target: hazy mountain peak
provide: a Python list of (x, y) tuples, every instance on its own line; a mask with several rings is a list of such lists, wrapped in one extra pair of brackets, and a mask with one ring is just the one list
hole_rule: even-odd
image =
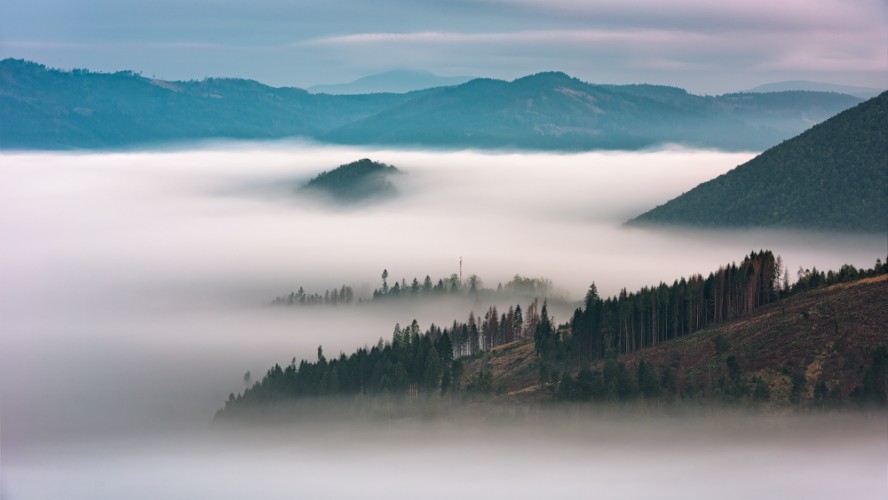
[(793, 91), (808, 91), (833, 92), (846, 94), (866, 99), (874, 97), (882, 92), (882, 90), (873, 88), (837, 84), (822, 82), (818, 82), (803, 80), (788, 80), (790, 81), (773, 82), (760, 85), (745, 91), (748, 93), (759, 93)]
[(565, 80), (574, 80), (576, 79), (567, 74), (563, 72), (559, 71), (544, 71), (522, 77), (515, 80), (515, 81), (534, 80), (554, 81)]
[(430, 88), (458, 85), (469, 81), (473, 77), (465, 76), (454, 76), (450, 77), (437, 75), (425, 70), (398, 69), (370, 75), (346, 83), (311, 86), (308, 91), (312, 93), (345, 94), (394, 93), (403, 93)]
[(0, 61), (0, 67), (32, 67), (36, 69), (42, 69), (46, 67), (41, 64), (31, 61), (24, 60), (24, 59), (7, 58)]

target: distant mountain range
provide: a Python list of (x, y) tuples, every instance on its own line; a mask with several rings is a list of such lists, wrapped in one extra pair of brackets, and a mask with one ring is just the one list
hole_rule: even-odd
[(768, 150), (746, 163), (630, 221), (629, 225), (673, 224), (718, 227), (753, 227), (772, 226), (881, 232), (888, 230), (888, 91), (847, 110), (799, 135)]
[(458, 85), (470, 81), (473, 77), (466, 76), (444, 77), (425, 71), (403, 70), (394, 70), (360, 78), (348, 83), (321, 85), (312, 86), (307, 89), (310, 93), (320, 93), (346, 95), (380, 93), (403, 93), (432, 88)]
[(0, 62), (0, 147), (8, 149), (58, 149), (143, 147), (172, 142), (208, 139), (264, 139), (297, 137), (342, 144), (463, 148), (508, 148), (552, 150), (639, 149), (666, 143), (730, 150), (763, 150), (861, 102), (857, 97), (833, 93), (789, 92), (696, 96), (678, 88), (650, 85), (593, 85), (559, 73), (541, 73), (509, 82), (479, 78), (460, 85), (397, 94), (389, 93), (350, 95), (312, 94), (302, 89), (270, 87), (251, 80), (210, 78), (200, 81), (166, 81), (147, 78), (135, 72), (95, 73), (84, 70), (61, 71), (23, 60), (6, 59)]
[(803, 80), (794, 80), (792, 81), (774, 82), (760, 85), (744, 92), (751, 93), (801, 91), (834, 92), (850, 95), (864, 99), (868, 99), (877, 95), (884, 91), (883, 89), (843, 85), (820, 82), (815, 82)]
[(716, 97), (695, 96), (679, 88), (649, 85), (592, 85), (558, 72), (537, 74), (509, 82), (487, 79), (477, 79), (459, 86), (427, 92), (381, 112), (335, 129), (321, 136), (326, 141), (356, 144), (402, 144), (450, 147), (521, 148), (552, 150), (637, 149), (664, 143), (677, 143), (698, 147), (711, 147), (732, 150), (763, 149), (793, 135), (859, 101), (855, 97), (821, 93), (795, 92), (779, 94), (733, 94)]

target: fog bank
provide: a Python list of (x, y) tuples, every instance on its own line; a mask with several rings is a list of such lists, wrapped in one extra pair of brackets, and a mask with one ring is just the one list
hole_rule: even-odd
[(360, 423), (235, 430), (227, 429), (147, 440), (136, 439), (31, 449), (4, 464), (3, 498), (18, 499), (78, 498), (102, 499), (231, 499), (280, 497), (430, 499), (475, 498), (607, 498), (724, 499), (777, 498), (832, 499), (836, 498), (881, 499), (886, 493), (885, 414), (758, 417), (718, 414), (707, 417), (630, 417), (600, 413), (564, 415), (549, 414), (518, 421), (501, 418), (414, 422)]
[[(357, 149), (268, 142), (170, 151), (90, 154), (3, 154), (0, 169), (0, 235), (5, 245), (0, 267), (0, 394), (4, 459), (32, 445), (104, 435), (142, 435), (203, 427), (231, 391), (242, 390), (241, 375), (249, 369), (258, 379), (271, 364), (314, 357), (319, 343), (332, 355), (390, 337), (395, 322), (446, 325), (470, 312), (463, 304), (426, 308), (353, 306), (349, 308), (271, 309), (264, 304), (303, 286), (309, 294), (347, 284), (366, 294), (381, 285), (381, 270), (389, 270), (389, 281), (447, 277), (463, 264), (463, 276), (478, 274), (490, 288), (516, 275), (550, 278), (561, 292), (578, 300), (594, 280), (603, 296), (713, 270), (763, 247), (783, 256), (793, 276), (798, 266), (837, 269), (843, 262), (868, 267), (885, 254), (885, 237), (766, 231), (703, 232), (620, 228), (622, 222), (748, 160), (754, 155), (677, 149), (636, 153), (529, 154)], [(379, 203), (349, 208), (321, 205), (298, 196), (294, 188), (318, 173), (364, 157), (394, 165), (407, 173), (395, 179), (402, 195)], [(555, 321), (566, 322), (568, 311), (558, 311)]]

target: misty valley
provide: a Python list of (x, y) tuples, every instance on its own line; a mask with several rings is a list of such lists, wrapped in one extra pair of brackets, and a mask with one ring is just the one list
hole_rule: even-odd
[[(746, 227), (731, 229), (623, 225), (626, 221), (750, 160), (756, 154), (670, 147), (636, 152), (441, 151), (334, 146), (296, 141), (205, 143), (186, 148), (105, 152), (4, 152), (0, 176), (4, 244), (0, 384), (3, 397), (3, 498), (233, 498), (273, 496), (297, 483), (307, 497), (367, 496), (453, 498), (472, 483), (471, 497), (506, 498), (500, 482), (508, 476), (530, 496), (587, 497), (589, 480), (600, 482), (605, 497), (751, 497), (766, 491), (794, 491), (809, 498), (876, 498), (884, 455), (886, 251), (884, 233)], [(659, 472), (640, 483), (630, 472), (634, 466)], [(705, 484), (685, 475), (688, 467), (710, 478)], [(535, 474), (539, 460), (547, 463), (547, 475)], [(754, 485), (737, 479), (745, 474), (760, 478)], [(457, 481), (439, 480), (444, 467)], [(255, 478), (251, 488), (235, 477)]]
[(0, 22), (0, 500), (478, 499), (881, 500), (888, 498), (888, 7), (884, 0), (702, 2), (697, 0), (330, 1), (4, 0)]

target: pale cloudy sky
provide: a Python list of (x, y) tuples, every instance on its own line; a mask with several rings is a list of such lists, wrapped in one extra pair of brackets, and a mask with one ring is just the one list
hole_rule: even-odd
[(888, 4), (883, 0), (638, 0), (330, 0), (315, 2), (296, 0), (5, 0), (0, 23), (0, 57), (25, 58), (63, 69), (78, 67), (104, 71), (131, 69), (166, 79), (198, 79), (208, 76), (246, 77), (277, 86), (307, 87), (316, 84), (342, 82), (390, 69), (420, 69), (447, 76), (466, 75), (509, 79), (546, 70), (560, 70), (594, 83), (656, 83), (680, 86), (694, 92), (714, 94), (745, 89), (766, 82), (802, 79), (888, 89)]

